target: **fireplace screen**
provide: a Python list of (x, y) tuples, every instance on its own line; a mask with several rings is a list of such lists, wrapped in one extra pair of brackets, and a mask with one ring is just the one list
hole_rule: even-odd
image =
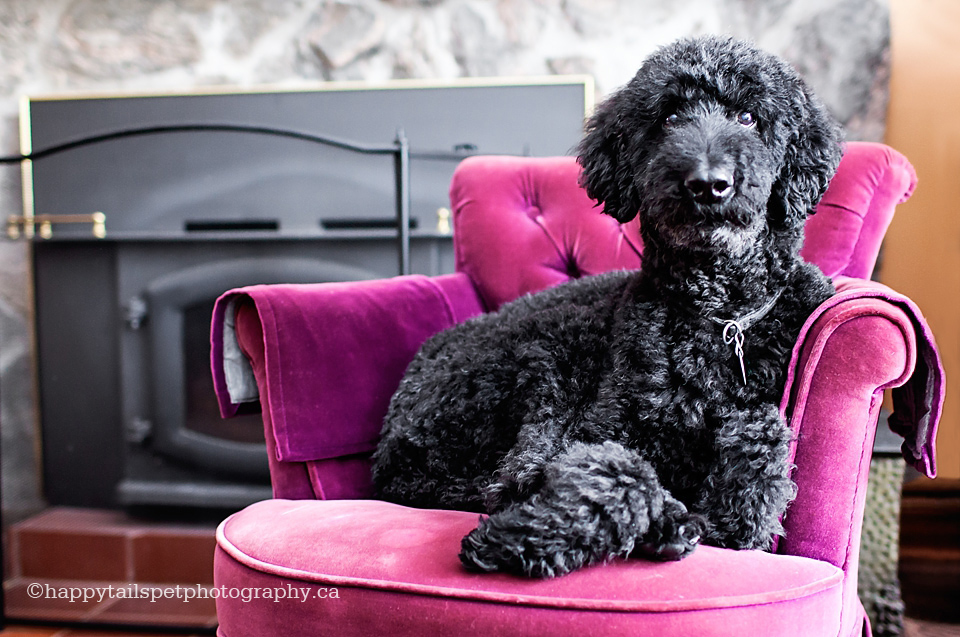
[[(121, 129), (222, 124), (221, 130), (128, 136), (76, 148), (26, 164), (25, 224), (32, 229), (45, 497), (54, 505), (238, 508), (271, 495), (260, 415), (221, 421), (209, 374), (209, 320), (214, 299), (229, 288), (260, 283), (340, 281), (397, 275), (396, 173), (391, 157), (367, 156), (292, 139), (230, 132), (228, 128), (274, 127), (371, 144), (390, 144), (402, 128), (409, 143), (409, 261), (412, 272), (434, 275), (454, 270), (447, 192), (451, 174), (462, 157), (473, 153), (559, 155), (575, 149), (593, 88), (584, 77), (522, 83), (466, 82), (440, 86), (342, 87), (332, 90), (90, 98), (32, 98), (24, 102), (24, 146), (36, 150)], [(94, 224), (60, 223), (82, 218)]]

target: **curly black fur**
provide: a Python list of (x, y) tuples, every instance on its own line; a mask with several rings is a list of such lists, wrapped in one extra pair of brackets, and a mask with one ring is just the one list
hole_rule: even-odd
[[(840, 159), (840, 129), (788, 64), (743, 42), (715, 37), (682, 40), (653, 54), (628, 84), (598, 107), (579, 149), (583, 188), (621, 223), (639, 215), (644, 246), (641, 270), (592, 276), (523, 298), (434, 337), (422, 347), (393, 398), (374, 460), (374, 484), (379, 497), (411, 506), (471, 509), (489, 513), (462, 542), (461, 560), (468, 569), (550, 576), (616, 557), (680, 559), (702, 542), (729, 548), (768, 548), (795, 490), (787, 466), (790, 432), (777, 411), (791, 349), (805, 318), (833, 292), (826, 277), (798, 257), (804, 221), (826, 189)], [(746, 385), (732, 347), (723, 342), (719, 321), (747, 316), (775, 298), (774, 306), (745, 332)]]

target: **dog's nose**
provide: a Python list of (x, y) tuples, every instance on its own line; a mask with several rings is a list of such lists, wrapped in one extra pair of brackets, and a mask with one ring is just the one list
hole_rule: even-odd
[(734, 179), (730, 171), (720, 168), (708, 169), (698, 168), (687, 174), (683, 185), (696, 201), (702, 203), (718, 203), (728, 198), (733, 192)]

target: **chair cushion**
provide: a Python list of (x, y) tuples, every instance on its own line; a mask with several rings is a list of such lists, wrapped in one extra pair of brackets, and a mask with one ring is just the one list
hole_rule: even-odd
[[(215, 575), (220, 594), (217, 602), (221, 636), (297, 634), (297, 627), (337, 624), (339, 635), (401, 634), (606, 634), (622, 632), (664, 635), (803, 635), (838, 634), (843, 571), (827, 563), (800, 557), (701, 546), (685, 560), (667, 563), (627, 560), (587, 568), (556, 579), (536, 580), (500, 574), (471, 574), (462, 569), (457, 556), (461, 538), (477, 525), (477, 515), (458, 511), (418, 510), (373, 500), (309, 501), (271, 500), (258, 503), (226, 519), (219, 528)], [(231, 593), (231, 588), (257, 590), (259, 595)], [(289, 598), (277, 601), (268, 591), (280, 591)], [(301, 601), (290, 598), (299, 591)]]

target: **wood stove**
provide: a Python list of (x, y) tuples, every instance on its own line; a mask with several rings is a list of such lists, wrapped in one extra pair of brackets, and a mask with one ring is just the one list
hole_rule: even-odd
[[(454, 268), (446, 193), (450, 176), (460, 158), (473, 153), (564, 155), (575, 147), (594, 90), (586, 77), (517, 82), (465, 81), (434, 85), (396, 83), (386, 87), (337, 86), (295, 91), (223, 91), (177, 95), (49, 97), (24, 100), (24, 150), (38, 150), (93, 136), (103, 139), (24, 164), (25, 217), (10, 227), (32, 236), (44, 490), (50, 504), (107, 507), (191, 507), (235, 509), (271, 495), (260, 415), (220, 421), (209, 375), (209, 321), (213, 300), (228, 288), (259, 283), (343, 281), (396, 275), (405, 262), (398, 254), (398, 236), (409, 241), (408, 269), (421, 274), (449, 273)], [(270, 129), (333, 137), (361, 145), (390, 147), (401, 129), (409, 146), (409, 224), (401, 227), (396, 216), (398, 172), (393, 158), (251, 129)], [(111, 136), (111, 132), (152, 129), (152, 133)]]

